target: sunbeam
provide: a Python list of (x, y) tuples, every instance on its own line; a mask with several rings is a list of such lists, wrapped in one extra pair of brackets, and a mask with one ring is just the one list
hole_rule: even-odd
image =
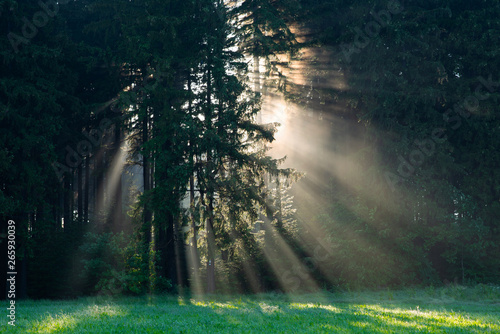
[[(122, 178), (129, 153), (129, 144), (127, 139), (123, 139), (117, 146), (114, 154), (111, 158), (110, 169), (102, 179), (102, 184), (98, 185), (99, 192), (97, 202), (98, 204), (95, 211), (101, 215), (102, 223), (110, 222), (113, 226), (110, 226), (111, 230), (124, 228), (121, 215), (122, 207)], [(118, 210), (119, 214), (112, 212), (112, 208)], [(102, 154), (98, 154), (99, 157)]]

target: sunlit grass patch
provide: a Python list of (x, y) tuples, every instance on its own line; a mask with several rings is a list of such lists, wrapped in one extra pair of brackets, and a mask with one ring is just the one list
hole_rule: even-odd
[(224, 308), (231, 309), (238, 309), (239, 307), (229, 302), (224, 302), (204, 301), (196, 301), (194, 300), (190, 303), (195, 306), (208, 307), (212, 309)]
[(260, 302), (259, 305), (262, 312), (270, 314), (276, 312), (281, 312), (282, 314), (282, 311), (279, 305), (275, 305), (268, 303), (264, 302)]
[[(111, 300), (94, 298), (87, 298), (71, 301), (18, 301), (17, 326), (8, 330), (13, 333), (290, 333), (500, 333), (500, 298), (496, 299), (495, 295), (483, 289), (491, 298), (482, 301), (478, 298), (466, 299), (470, 291), (462, 291), (464, 297), (453, 296), (454, 291), (445, 288), (435, 290), (431, 295), (424, 289), (413, 292), (398, 291), (355, 292), (338, 294), (280, 295), (276, 294), (247, 296), (209, 296), (189, 298), (181, 298), (170, 296), (146, 296), (142, 298), (124, 298)], [(5, 327), (6, 321), (0, 328), (1, 333)], [(477, 293), (477, 288), (469, 288)]]
[[(47, 311), (45, 311), (46, 316), (40, 318), (32, 322), (32, 326), (28, 330), (28, 332), (43, 333), (51, 333), (76, 331), (78, 328), (92, 330), (96, 327), (96, 322), (105, 322), (114, 317), (122, 317), (127, 314), (119, 307), (114, 305), (98, 305), (80, 306), (71, 302), (65, 302), (61, 304), (57, 303), (51, 306), (49, 301), (41, 302), (50, 305)], [(39, 309), (44, 309), (41, 307), (31, 306), (26, 308), (32, 312)], [(22, 318), (20, 324), (24, 323)]]
[(434, 309), (421, 309), (418, 305), (414, 310), (413, 308), (391, 307), (385, 307), (381, 305), (364, 305), (359, 307), (361, 313), (369, 316), (380, 321), (386, 327), (396, 327), (405, 328), (409, 331), (421, 330), (431, 333), (444, 331), (453, 333), (465, 330), (472, 333), (474, 332), (481, 333), (491, 331), (500, 333), (500, 324), (498, 320), (498, 310), (497, 308), (496, 322), (489, 323), (484, 317), (470, 314), (472, 312), (455, 312), (452, 310), (444, 310), (438, 311)]
[(60, 315), (49, 315), (44, 319), (35, 323), (32, 330), (36, 330), (37, 333), (52, 333), (70, 329), (75, 328), (77, 323), (75, 317), (64, 314)]

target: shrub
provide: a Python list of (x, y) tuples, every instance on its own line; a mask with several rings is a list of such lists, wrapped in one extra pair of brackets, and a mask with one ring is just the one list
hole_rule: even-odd
[(157, 256), (155, 252), (148, 249), (142, 243), (137, 243), (134, 236), (126, 236), (123, 232), (115, 234), (113, 233), (106, 233), (98, 234), (89, 232), (85, 236), (85, 240), (80, 249), (82, 255), (83, 271), (81, 274), (86, 281), (87, 289), (86, 293), (93, 293), (113, 295), (122, 294), (129, 294), (138, 295), (149, 291), (153, 292), (168, 290), (171, 286), (169, 281), (155, 274), (154, 265), (149, 265), (155, 262), (154, 260)]

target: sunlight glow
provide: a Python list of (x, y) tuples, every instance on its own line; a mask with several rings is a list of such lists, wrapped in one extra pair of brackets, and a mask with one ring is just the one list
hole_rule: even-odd
[[(398, 308), (393, 309), (380, 306), (381, 305), (363, 305), (359, 307), (360, 313), (375, 317), (384, 319), (388, 323), (395, 325), (411, 328), (418, 328), (429, 332), (433, 331), (435, 326), (434, 323), (445, 323), (449, 326), (460, 328), (476, 328), (480, 331), (495, 329), (496, 330), (500, 330), (500, 325), (488, 324), (483, 323), (478, 319), (471, 319), (458, 312), (449, 311), (421, 310), (417, 306), (415, 310), (410, 310)], [(426, 319), (429, 325), (423, 325), (418, 323), (423, 319)], [(408, 321), (410, 317), (416, 320)]]
[(36, 323), (33, 329), (35, 333), (52, 333), (64, 331), (73, 331), (78, 327), (85, 323), (90, 323), (96, 320), (101, 320), (110, 317), (121, 316), (125, 316), (127, 313), (118, 307), (109, 305), (105, 305), (101, 306), (97, 305), (92, 305), (80, 311), (76, 311), (70, 314), (64, 313), (54, 315), (49, 315)]
[(282, 237), (271, 224), (267, 224), (267, 228), (271, 227), (271, 231), (266, 231), (266, 233), (271, 232), (272, 240), (270, 247), (275, 249), (269, 249), (264, 245), (263, 250), (267, 260), (278, 279), (283, 290), (287, 292), (293, 292), (298, 289), (303, 289), (307, 291), (317, 291), (319, 288), (315, 281), (309, 273), (307, 268)]
[(227, 309), (238, 309), (240, 308), (236, 306), (229, 302), (224, 302), (226, 303), (221, 302), (207, 301), (199, 301), (191, 300), (191, 304), (197, 306), (206, 307), (214, 309), (222, 308)]
[(59, 315), (54, 316), (50, 315), (45, 318), (37, 327), (37, 333), (52, 333), (56, 332), (75, 328), (78, 322), (74, 316), (63, 314)]
[(281, 310), (280, 306), (276, 305), (271, 305), (267, 303), (263, 302), (260, 302), (259, 305), (260, 308), (263, 313), (272, 314), (277, 312), (280, 313), (284, 313), (283, 310)]
[(340, 309), (331, 305), (325, 305), (317, 303), (291, 303), (290, 306), (291, 309), (297, 309), (301, 310), (306, 309), (323, 309), (332, 312), (336, 313), (340, 313), (344, 312)]
[(112, 160), (112, 161), (109, 173), (103, 183), (104, 184), (99, 185), (99, 197), (97, 203), (103, 203), (95, 209), (98, 212), (103, 212), (105, 216), (104, 219), (108, 218), (111, 213), (110, 209), (113, 202), (116, 197), (116, 194), (119, 189), (119, 185), (122, 181), (122, 176), (123, 172), (126, 162), (128, 154), (129, 148), (129, 143), (127, 139), (121, 141), (120, 146)]

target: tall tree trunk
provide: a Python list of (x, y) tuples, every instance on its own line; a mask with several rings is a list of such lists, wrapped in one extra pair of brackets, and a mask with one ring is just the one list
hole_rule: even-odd
[[(195, 156), (196, 154), (194, 146), (194, 141), (192, 138), (190, 141), (191, 156), (190, 154), (190, 164), (192, 168), (192, 173), (189, 180), (189, 184), (191, 220), (191, 227), (193, 235), (191, 241), (191, 250), (190, 254), (192, 262), (193, 268), (193, 277), (195, 282), (198, 282), (199, 267), (200, 267), (198, 250), (197, 239), (197, 230), (195, 214), (195, 183), (194, 178), (196, 158)], [(191, 116), (192, 112), (192, 82), (191, 73), (189, 73), (187, 77), (188, 91), (189, 96), (188, 105), (188, 111)]]
[(169, 210), (165, 209), (162, 214), (158, 213), (163, 219), (158, 225), (157, 242), (155, 243), (156, 249), (160, 254), (160, 267), (158, 275), (170, 280), (173, 286), (177, 285), (178, 281), (176, 259), (175, 249), (174, 230), (174, 217)]
[(75, 226), (74, 222), (75, 223), (74, 219), (75, 215), (75, 208), (77, 208), (77, 201), (75, 201), (75, 195), (77, 194), (78, 190), (78, 169), (74, 170), (72, 170), (72, 176), (70, 180), (71, 183), (70, 188), (70, 194), (69, 198), (70, 210), (69, 208), (70, 216), (70, 221), (68, 227), (70, 228), (74, 228)]
[(207, 243), (208, 247), (207, 258), (207, 293), (215, 293), (216, 286), (215, 283), (215, 239), (213, 225), (214, 220), (213, 209), (213, 194), (209, 194), (208, 197), (208, 210), (207, 233)]
[(190, 200), (191, 222), (191, 227), (193, 235), (191, 241), (191, 254), (193, 266), (194, 275), (197, 276), (199, 271), (199, 259), (197, 241), (197, 230), (195, 214), (195, 202), (194, 179), (194, 175), (191, 175), (190, 180)]
[[(143, 213), (143, 226), (145, 247), (149, 248), (151, 241), (151, 227), (152, 213), (150, 208), (150, 204), (146, 201), (144, 204)], [(143, 155), (143, 193), (146, 194), (151, 190), (151, 185), (150, 164), (149, 153), (143, 147), (142, 157)], [(143, 145), (149, 141), (149, 127), (148, 123), (149, 116), (147, 112), (143, 120), (142, 129), (142, 139)]]
[(71, 207), (71, 198), (73, 194), (72, 192), (71, 181), (73, 174), (69, 173), (65, 175), (64, 180), (64, 184), (63, 205), (63, 213), (64, 225), (64, 229), (68, 229), (69, 225), (70, 225)]
[(179, 224), (180, 220), (178, 218), (174, 220), (173, 232), (174, 233), (176, 269), (177, 276), (177, 280), (179, 287), (179, 293), (184, 294), (184, 288), (189, 287), (187, 276), (186, 246), (184, 242), (184, 238), (181, 226)]
[[(254, 66), (253, 72), (254, 78), (254, 92), (256, 95), (261, 92), (260, 85), (261, 87), (260, 78), (260, 64), (259, 57), (255, 54), (253, 58)], [(259, 111), (258, 114), (257, 122), (258, 124), (262, 124), (263, 120), (262, 119), (262, 111)]]
[(85, 171), (84, 192), (84, 198), (83, 217), (83, 221), (84, 223), (88, 223), (89, 215), (89, 198), (90, 178), (90, 155), (85, 158)]
[(104, 173), (104, 162), (105, 148), (101, 147), (98, 152), (94, 159), (95, 168), (94, 173), (95, 173), (94, 190), (94, 200), (95, 198), (94, 207), (94, 222), (97, 226), (102, 227), (103, 213), (105, 200)]
[(282, 194), (280, 178), (279, 174), (276, 178), (276, 184), (277, 210), (277, 214), (276, 218), (277, 222), (276, 223), (277, 230), (281, 235), (283, 232), (283, 213)]
[[(207, 191), (208, 207), (208, 219), (206, 229), (208, 251), (207, 258), (207, 293), (214, 293), (216, 288), (215, 283), (215, 242), (213, 224), (214, 220), (213, 211), (213, 204), (215, 176), (214, 175), (216, 166), (215, 166), (212, 148), (209, 148), (207, 153), (206, 170), (208, 187)], [(207, 102), (205, 112), (206, 129), (212, 129), (213, 126), (212, 121), (212, 81), (211, 64), (209, 58), (207, 65)]]
[(79, 223), (83, 223), (83, 214), (84, 209), (83, 206), (83, 196), (84, 198), (83, 191), (83, 166), (81, 162), (78, 166), (77, 173), (77, 183), (78, 191), (77, 189), (78, 194), (77, 201), (77, 205), (78, 219)]
[(165, 231), (166, 231), (165, 238), (165, 254), (162, 255), (166, 258), (167, 278), (171, 280), (173, 286), (179, 284), (177, 273), (176, 258), (175, 246), (174, 231), (175, 218), (171, 212), (167, 212), (167, 224)]
[(59, 204), (58, 202), (57, 219), (57, 228), (61, 229), (63, 219), (65, 218), (65, 214), (66, 210), (65, 211), (66, 195), (66, 180), (65, 180), (67, 176), (65, 175), (58, 193), (58, 198)]

